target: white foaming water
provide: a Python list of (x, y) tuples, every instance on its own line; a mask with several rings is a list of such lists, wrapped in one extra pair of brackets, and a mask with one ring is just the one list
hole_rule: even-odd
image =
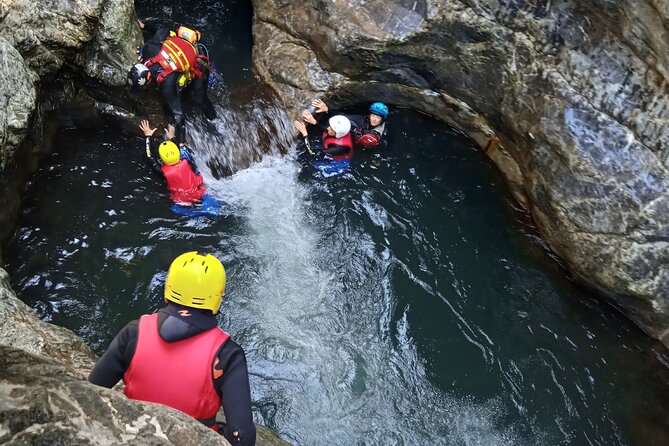
[[(229, 275), (228, 293), (224, 306), (225, 327), (244, 348), (247, 353), (257, 420), (275, 429), (283, 436), (299, 445), (352, 444), (431, 444), (497, 445), (518, 444), (513, 428), (500, 428), (505, 408), (496, 401), (478, 403), (442, 392), (431, 384), (410, 335), (406, 311), (400, 320), (394, 320), (395, 300), (389, 272), (397, 266), (387, 249), (380, 256), (368, 234), (349, 234), (348, 222), (333, 224), (332, 204), (311, 199), (318, 193), (308, 179), (302, 183), (299, 178), (300, 167), (292, 152), (283, 157), (277, 155), (292, 137), (286, 126), (280, 125), (278, 137), (262, 160), (224, 180), (215, 180), (208, 169), (204, 169), (209, 189), (242, 224), (232, 228), (223, 228), (221, 248)], [(218, 124), (235, 130), (229, 135), (203, 135), (191, 128), (190, 136), (198, 143), (197, 152), (209, 154), (209, 160), (233, 166), (242, 158), (235, 150), (259, 152), (265, 130), (237, 126), (235, 113), (224, 111)], [(275, 121), (285, 123), (285, 115), (269, 111), (262, 120), (273, 114)], [(254, 136), (241, 142), (239, 132)], [(224, 150), (215, 150), (224, 141)], [(350, 265), (351, 259), (363, 265)]]

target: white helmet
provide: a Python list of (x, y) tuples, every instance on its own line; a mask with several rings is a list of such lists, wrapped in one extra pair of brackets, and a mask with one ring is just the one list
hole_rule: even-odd
[(330, 128), (334, 131), (337, 138), (341, 138), (350, 132), (351, 128), (351, 123), (348, 118), (342, 115), (338, 115), (330, 118), (328, 122)]

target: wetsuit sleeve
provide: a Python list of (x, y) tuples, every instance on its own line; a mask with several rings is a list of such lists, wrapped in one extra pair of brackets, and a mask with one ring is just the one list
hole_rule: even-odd
[(169, 35), (169, 28), (160, 27), (156, 28), (150, 24), (145, 23), (144, 34), (149, 35), (154, 28), (155, 32), (150, 39), (146, 40), (144, 45), (141, 48), (141, 57), (143, 62), (157, 55), (160, 51), (162, 47), (162, 43)]
[(315, 127), (319, 132), (323, 132), (326, 131), (329, 125), (328, 121), (331, 116), (329, 112), (327, 113), (318, 113), (314, 114), (314, 118), (315, 118), (317, 122), (318, 123), (314, 125), (310, 125), (308, 126)]
[(350, 148), (346, 146), (336, 145), (330, 145), (328, 149), (324, 149), (323, 152), (328, 155), (334, 155), (334, 156), (346, 154), (350, 151)]
[[(228, 340), (220, 349), (217, 356), (219, 362), (214, 369), (223, 369), (223, 375), (215, 379), (214, 383), (218, 393), (221, 397), (223, 410), (226, 418), (226, 426), (224, 432), (225, 438), (234, 446), (255, 446), (256, 430), (252, 415), (249, 380), (245, 355), (241, 347), (232, 340)], [(239, 436), (234, 436), (232, 432), (238, 432)]]
[(88, 377), (89, 382), (99, 386), (111, 388), (119, 382), (128, 368), (136, 349), (139, 330), (138, 327), (138, 320), (134, 320), (129, 323), (119, 332), (103, 355), (98, 361)]
[(162, 164), (159, 158), (158, 148), (159, 144), (155, 140), (150, 137), (145, 137), (145, 142), (144, 144), (147, 162), (152, 169), (159, 174), (163, 173), (161, 171)]
[(185, 125), (184, 114), (179, 93), (178, 80), (181, 75), (179, 72), (173, 72), (166, 77), (162, 83), (159, 90), (164, 102), (170, 111), (169, 123), (174, 125), (176, 128), (176, 132), (175, 143), (178, 145), (185, 141)]

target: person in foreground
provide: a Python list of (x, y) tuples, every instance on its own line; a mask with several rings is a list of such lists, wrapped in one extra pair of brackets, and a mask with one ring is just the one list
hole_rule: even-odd
[[(241, 347), (217, 326), (217, 315), (224, 293), (226, 278), (224, 267), (215, 256), (189, 252), (176, 257), (169, 268), (165, 284), (164, 298), (167, 305), (156, 313), (142, 316), (126, 325), (117, 335), (87, 378), (91, 383), (111, 389), (122, 378), (125, 383), (124, 393), (128, 398), (163, 404), (184, 412), (223, 435), (233, 445), (255, 445), (256, 431), (252, 418), (249, 381), (245, 354)], [(222, 404), (226, 423), (216, 423), (216, 413)]]
[(166, 140), (158, 145), (157, 150), (160, 160), (159, 162), (155, 156), (156, 148), (152, 137), (157, 129), (151, 127), (149, 121), (143, 119), (139, 126), (145, 137), (146, 155), (154, 170), (161, 172), (166, 180), (171, 200), (181, 206), (196, 206), (200, 204), (206, 191), (202, 176), (195, 164), (191, 150), (186, 146), (178, 147), (172, 140), (175, 135), (175, 127), (169, 124), (166, 133)]

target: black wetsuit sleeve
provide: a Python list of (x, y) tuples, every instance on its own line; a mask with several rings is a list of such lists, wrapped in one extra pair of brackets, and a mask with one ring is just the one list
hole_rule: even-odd
[(313, 115), (317, 122), (317, 124), (311, 126), (314, 127), (321, 133), (325, 131), (326, 131), (329, 125), (329, 119), (331, 116), (329, 112), (327, 113), (317, 113)]
[[(160, 51), (162, 47), (162, 42), (169, 37), (169, 28), (160, 27), (159, 28), (155, 28), (156, 30), (152, 37), (146, 40), (141, 50), (142, 60), (143, 62), (157, 55)], [(150, 35), (151, 28), (154, 28), (149, 24), (145, 24), (144, 33), (146, 35)], [(149, 28), (147, 31), (147, 25)]]
[(158, 148), (159, 144), (155, 140), (150, 137), (145, 137), (144, 141), (144, 145), (146, 153), (147, 162), (152, 169), (157, 173), (162, 174), (161, 167), (162, 169), (162, 164), (159, 157)]
[(336, 145), (331, 145), (327, 147), (329, 148), (323, 150), (324, 153), (328, 155), (332, 155), (334, 156), (346, 154), (350, 151), (350, 148), (346, 146)]
[[(228, 340), (220, 349), (217, 356), (219, 361), (215, 368), (223, 370), (223, 375), (214, 381), (217, 392), (221, 395), (222, 405), (226, 420), (226, 426), (224, 432), (225, 438), (234, 446), (254, 446), (256, 439), (256, 430), (252, 415), (250, 390), (247, 365), (245, 355), (241, 347), (232, 340)], [(238, 436), (233, 435), (233, 432), (238, 432)]]
[(107, 350), (95, 365), (88, 378), (91, 383), (104, 387), (111, 388), (119, 382), (128, 368), (136, 349), (139, 330), (138, 327), (138, 319), (128, 323), (117, 335), (111, 343)]
[(176, 128), (176, 132), (175, 143), (179, 144), (185, 141), (185, 124), (184, 113), (179, 93), (178, 80), (181, 75), (179, 72), (173, 72), (166, 77), (160, 86), (159, 90), (164, 102), (170, 111), (169, 123), (174, 125)]

